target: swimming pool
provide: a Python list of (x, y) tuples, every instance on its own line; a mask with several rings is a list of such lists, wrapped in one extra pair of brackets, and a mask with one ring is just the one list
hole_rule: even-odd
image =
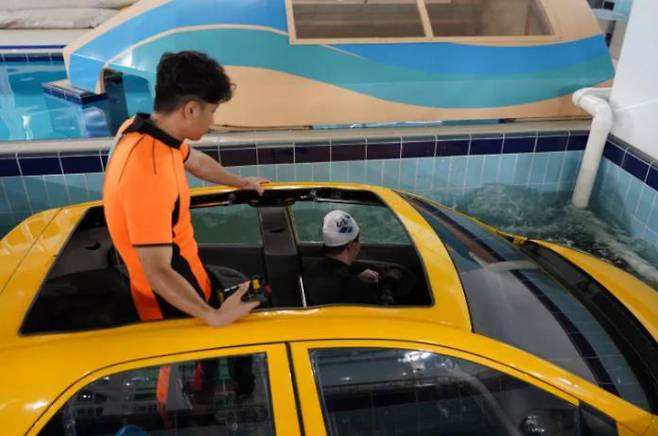
[[(433, 198), (506, 231), (569, 245), (605, 258), (640, 277), (658, 290), (658, 255), (655, 233), (658, 228), (658, 195), (646, 184), (653, 170), (647, 169), (644, 182), (632, 179), (622, 169), (622, 162), (605, 161), (603, 174), (611, 175), (612, 185), (599, 182), (599, 199), (613, 191), (614, 185), (620, 188), (621, 196), (614, 204), (615, 214), (621, 206), (631, 216), (625, 221), (642, 224), (639, 228), (625, 228), (623, 220), (611, 219), (605, 205), (597, 207), (595, 191), (593, 211), (580, 211), (568, 205), (575, 172), (566, 175), (565, 168), (577, 168), (581, 151), (571, 151), (561, 144), (571, 141), (558, 135), (543, 139), (534, 132), (535, 137), (476, 138), (454, 141), (464, 143), (468, 150), (460, 153), (448, 147), (440, 157), (437, 142), (433, 154), (425, 154), (421, 143), (405, 155), (406, 145), (374, 144), (379, 157), (355, 154), (337, 160), (336, 150), (361, 150), (364, 145), (354, 144), (308, 147), (306, 143), (292, 148), (328, 152), (329, 159), (323, 162), (310, 154), (306, 163), (296, 160), (281, 164), (278, 158), (289, 153), (290, 144), (267, 150), (253, 150), (261, 159), (251, 163), (242, 160), (246, 149), (232, 151), (234, 162), (222, 161), (244, 175), (262, 175), (274, 180), (327, 180), (379, 184), (416, 192)], [(44, 94), (40, 84), (66, 78), (62, 61), (43, 61), (31, 63), (0, 63), (0, 236), (25, 217), (41, 209), (99, 198), (104, 155), (96, 152), (95, 170), (68, 168), (65, 161), (57, 163), (58, 171), (6, 173), (3, 167), (22, 160), (20, 156), (2, 156), (2, 141), (111, 136), (111, 111), (107, 101), (81, 106)], [(57, 149), (48, 157), (41, 156), (48, 163), (61, 158)], [(71, 161), (87, 162), (91, 156), (70, 156)], [(514, 143), (517, 154), (507, 151), (507, 143)], [(640, 198), (635, 198), (631, 191), (643, 192)], [(216, 146), (211, 155), (219, 157), (219, 150)], [(191, 180), (192, 186), (199, 186), (198, 181)], [(480, 151), (473, 149), (477, 142)]]
[(34, 62), (20, 61), (0, 61), (0, 141), (32, 140), (112, 136), (109, 128), (108, 105), (106, 100), (82, 106), (45, 94), (41, 84), (66, 79), (66, 73), (63, 61), (45, 56)]

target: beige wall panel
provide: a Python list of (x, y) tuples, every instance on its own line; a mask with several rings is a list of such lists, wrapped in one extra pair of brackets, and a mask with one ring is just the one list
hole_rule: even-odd
[[(232, 80), (238, 86), (232, 101), (220, 107), (216, 114), (215, 123), (221, 125), (257, 127), (262, 126), (278, 126), (383, 122), (497, 118), (523, 118), (540, 117), (579, 116), (585, 114), (571, 104), (571, 95), (537, 103), (486, 109), (460, 109), (420, 107), (411, 105), (391, 102), (360, 94), (331, 85), (279, 72), (248, 67), (229, 67), (228, 72)], [(294, 124), (292, 120), (305, 120)]]

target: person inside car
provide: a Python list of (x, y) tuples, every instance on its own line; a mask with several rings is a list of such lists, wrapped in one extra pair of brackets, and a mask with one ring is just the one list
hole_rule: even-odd
[(353, 264), (360, 251), (360, 228), (352, 216), (342, 210), (333, 210), (324, 216), (322, 232), (324, 256), (320, 262), (311, 267), (305, 276), (305, 282), (308, 293), (309, 305), (319, 305), (335, 303), (381, 304), (386, 302), (378, 288), (378, 284), (384, 280), (399, 280), (400, 272), (394, 269), (382, 274), (372, 269), (356, 268)]

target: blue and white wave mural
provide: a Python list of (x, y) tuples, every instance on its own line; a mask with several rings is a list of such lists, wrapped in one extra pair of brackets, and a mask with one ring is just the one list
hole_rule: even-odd
[[(614, 72), (606, 45), (593, 17), (584, 17), (595, 24), (589, 32), (580, 27), (567, 31), (544, 43), (528, 43), (523, 37), (500, 44), (434, 40), (418, 42), (381, 42), (376, 40), (354, 43), (290, 44), (285, 0), (230, 1), (226, 0), (172, 0), (141, 2), (67, 49), (69, 78), (74, 86), (91, 91), (104, 89), (101, 80), (103, 69), (120, 70), (128, 80), (139, 78), (152, 91), (158, 61), (163, 52), (193, 49), (206, 52), (226, 66), (238, 88), (235, 99), (218, 111), (219, 123), (246, 126), (278, 126), (391, 121), (423, 121), (440, 119), (541, 117), (574, 115), (578, 112), (568, 101), (569, 95), (578, 88), (597, 85), (612, 79)], [(574, 10), (592, 15), (589, 7)], [(148, 97), (141, 105), (150, 105)]]

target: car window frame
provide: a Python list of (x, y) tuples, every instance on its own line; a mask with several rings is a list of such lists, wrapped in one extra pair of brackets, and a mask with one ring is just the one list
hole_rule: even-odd
[(300, 422), (297, 410), (290, 369), (290, 363), (285, 345), (280, 343), (272, 344), (237, 346), (205, 350), (192, 351), (158, 356), (147, 357), (135, 360), (117, 362), (112, 365), (103, 367), (86, 374), (71, 383), (49, 406), (34, 422), (26, 433), (28, 435), (37, 435), (70, 399), (89, 384), (102, 377), (122, 372), (141, 369), (146, 367), (180, 363), (213, 358), (222, 358), (253, 354), (265, 354), (267, 362), (267, 372), (272, 415), (274, 423), (274, 433), (280, 435), (301, 436), (301, 430), (296, 423)]
[[(292, 365), (296, 368), (295, 375), (304, 423), (305, 433), (321, 436), (328, 436), (317, 380), (314, 373), (310, 352), (315, 349), (344, 348), (377, 348), (406, 349), (429, 352), (466, 360), (492, 369), (525, 382), (577, 407), (587, 407), (599, 411), (616, 422), (620, 436), (629, 431), (633, 434), (642, 434), (639, 428), (646, 429), (653, 417), (638, 407), (612, 395), (595, 385), (588, 387), (566, 380), (566, 384), (571, 384), (573, 390), (580, 391), (593, 388), (607, 394), (604, 398), (596, 398), (596, 404), (582, 398), (577, 393), (568, 391), (563, 387), (552, 384), (547, 378), (542, 378), (542, 367), (529, 370), (522, 370), (523, 364), (527, 362), (513, 358), (502, 362), (484, 356), (481, 351), (446, 347), (425, 343), (400, 340), (382, 340), (349, 339), (345, 340), (323, 340), (296, 342), (291, 344)], [(541, 361), (543, 366), (557, 368), (548, 362)], [(622, 419), (633, 423), (632, 430)], [(632, 417), (628, 413), (631, 409), (634, 413)]]

